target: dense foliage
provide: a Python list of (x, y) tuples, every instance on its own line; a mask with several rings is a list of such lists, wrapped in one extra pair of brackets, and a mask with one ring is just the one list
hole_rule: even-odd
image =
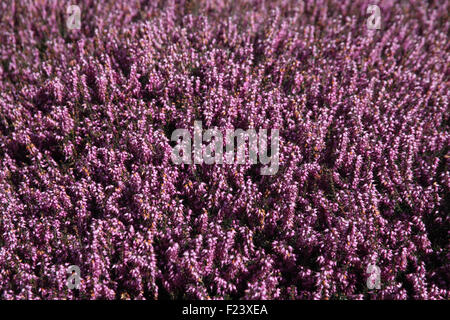
[[(48, 0), (0, 2), (0, 298), (5, 299), (193, 298), (198, 299), (449, 299), (449, 144), (449, 1), (373, 1), (381, 7), (381, 30), (367, 30), (367, 8), (371, 1), (342, 0), (268, 1), (259, 0), (155, 1), (122, 0), (112, 1), (77, 0), (81, 10), (81, 30), (69, 30), (66, 25), (68, 2)], [(275, 176), (261, 176), (260, 165), (175, 165), (171, 160), (171, 134), (177, 127), (192, 130), (195, 120), (203, 121), (203, 127), (280, 129), (280, 168)], [(381, 269), (381, 290), (367, 290), (367, 265), (375, 264)], [(69, 290), (66, 285), (68, 265), (78, 265), (82, 271), (80, 290)]]

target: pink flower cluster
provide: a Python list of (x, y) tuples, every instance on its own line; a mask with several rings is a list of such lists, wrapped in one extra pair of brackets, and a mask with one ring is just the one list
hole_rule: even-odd
[[(449, 299), (450, 285), (449, 224), (450, 199), (449, 68), (449, 1), (287, 0), (250, 0), (160, 1), (128, 0), (106, 1), (80, 0), (81, 30), (67, 29), (66, 1), (41, 0), (1, 1), (0, 7), (0, 298), (5, 299), (388, 299)], [(209, 128), (277, 128), (280, 134), (280, 170), (273, 176), (260, 176), (261, 164), (177, 165), (171, 161), (171, 134), (177, 127), (192, 130), (196, 119)], [(381, 8), (381, 30), (368, 30), (366, 9), (374, 1)], [(82, 272), (79, 291), (67, 288), (67, 267), (77, 264)], [(372, 263), (380, 268), (381, 289), (368, 289), (366, 269)]]

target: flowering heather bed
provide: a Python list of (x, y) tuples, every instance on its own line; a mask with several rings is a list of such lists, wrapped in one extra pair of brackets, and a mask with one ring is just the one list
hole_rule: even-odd
[[(5, 299), (117, 299), (121, 298), (154, 299), (449, 299), (449, 224), (450, 182), (449, 161), (449, 1), (371, 1), (381, 7), (381, 30), (367, 30), (369, 1), (342, 0), (268, 1), (136, 1), (77, 1), (81, 9), (81, 30), (69, 30), (66, 25), (68, 1), (17, 1), (7, 0), (0, 3), (0, 298)], [(203, 127), (280, 129), (280, 168), (274, 176), (260, 175), (261, 164), (175, 165), (171, 159), (171, 134), (177, 127), (192, 130), (195, 119), (203, 122)], [(82, 271), (79, 291), (66, 288), (68, 265), (78, 265)], [(381, 289), (368, 290), (366, 267), (374, 263), (380, 268)]]

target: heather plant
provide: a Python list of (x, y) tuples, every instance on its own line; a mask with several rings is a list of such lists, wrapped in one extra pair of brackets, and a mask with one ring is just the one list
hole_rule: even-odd
[[(449, 1), (304, 0), (106, 1), (7, 0), (0, 2), (0, 298), (5, 299), (449, 299), (449, 158)], [(175, 164), (171, 153), (176, 144), (170, 137), (176, 128), (186, 128), (193, 138), (194, 121), (202, 121), (204, 128), (255, 130), (266, 129), (279, 131), (279, 167), (274, 175), (261, 175), (265, 163), (246, 161), (212, 165), (207, 163)]]

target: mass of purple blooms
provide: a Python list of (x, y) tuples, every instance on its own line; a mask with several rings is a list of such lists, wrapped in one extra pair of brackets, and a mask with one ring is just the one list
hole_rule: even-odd
[[(450, 299), (450, 171), (449, 90), (450, 84), (449, 1), (351, 0), (214, 0), (196, 1), (118, 0), (104, 1), (4, 0), (0, 5), (0, 299)], [(173, 164), (171, 133), (178, 128), (192, 129), (195, 121), (202, 121), (204, 128), (278, 129), (280, 138), (279, 169), (275, 175), (260, 175), (261, 164)], [(75, 4), (81, 8), (81, 30), (67, 27), (67, 5)], [(372, 3), (381, 8), (381, 29), (369, 29), (367, 8)], [(381, 288), (369, 288), (366, 282), (370, 263), (379, 267)], [(80, 288), (69, 290), (67, 267), (80, 266)]]

